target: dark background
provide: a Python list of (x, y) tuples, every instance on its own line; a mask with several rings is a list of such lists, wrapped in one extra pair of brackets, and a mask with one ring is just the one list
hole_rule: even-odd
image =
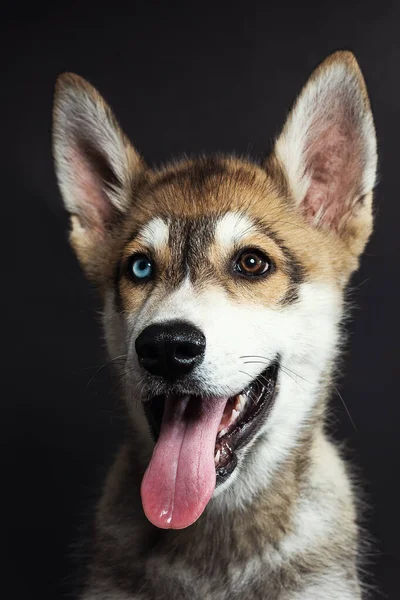
[(83, 277), (67, 243), (67, 223), (53, 174), (50, 144), (52, 92), (57, 73), (73, 70), (90, 80), (110, 102), (128, 135), (149, 162), (159, 164), (174, 155), (216, 151), (248, 153), (256, 157), (268, 149), (294, 98), (315, 65), (334, 49), (353, 49), (367, 80), (376, 121), (380, 154), (380, 182), (376, 192), (376, 228), (359, 271), (352, 281), (352, 315), (347, 357), (340, 390), (356, 426), (355, 431), (338, 396), (332, 397), (335, 436), (346, 440), (350, 457), (360, 469), (370, 508), (367, 525), (375, 539), (369, 570), (382, 594), (374, 591), (372, 598), (399, 598), (395, 579), (400, 565), (398, 508), (400, 503), (398, 479), (400, 463), (398, 372), (400, 205), (398, 192), (400, 115), (400, 12), (395, 2), (337, 2), (315, 4), (251, 2), (223, 4), (130, 2), (128, 11), (97, 3), (91, 11), (71, 2), (65, 10), (56, 3), (9, 6), (1, 21), (1, 170), (2, 314), (1, 407), (1, 541), (4, 545), (1, 577), (2, 597), (46, 600), (60, 598), (71, 590), (77, 567), (70, 555), (96, 491), (122, 432), (113, 381), (105, 369), (96, 372), (106, 359), (98, 321), (99, 304)]

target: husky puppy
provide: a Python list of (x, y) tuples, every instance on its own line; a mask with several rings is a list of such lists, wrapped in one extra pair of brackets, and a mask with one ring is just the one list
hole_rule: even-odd
[(111, 359), (123, 364), (122, 387), (131, 431), (107, 479), (95, 518), (94, 550), (84, 600), (356, 600), (363, 596), (358, 575), (359, 541), (354, 490), (340, 454), (324, 429), (334, 364), (338, 354), (344, 308), (344, 292), (372, 230), (372, 192), (375, 184), (377, 160), (375, 131), (365, 83), (353, 54), (337, 51), (316, 69), (298, 98), (269, 157), (262, 164), (227, 156), (203, 157), (174, 162), (157, 171), (147, 166), (120, 128), (109, 107), (93, 87), (76, 75), (64, 74), (58, 79), (55, 96), (53, 137), (56, 171), (60, 190), (71, 219), (71, 243), (88, 278), (96, 284), (104, 300), (104, 328)]

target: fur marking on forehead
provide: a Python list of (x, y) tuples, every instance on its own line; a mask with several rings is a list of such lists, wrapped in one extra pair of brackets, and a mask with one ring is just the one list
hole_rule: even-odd
[(150, 249), (161, 250), (168, 245), (169, 237), (169, 226), (164, 220), (157, 216), (146, 224), (139, 233), (138, 240)]
[(244, 236), (252, 233), (255, 229), (255, 224), (248, 216), (236, 211), (227, 213), (218, 220), (215, 231), (215, 241), (223, 247), (231, 247), (238, 243)]

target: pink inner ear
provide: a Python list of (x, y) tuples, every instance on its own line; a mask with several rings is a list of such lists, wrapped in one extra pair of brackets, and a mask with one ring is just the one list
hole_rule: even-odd
[(354, 128), (351, 124), (332, 122), (323, 131), (319, 132), (312, 142), (305, 149), (307, 169), (311, 177), (311, 182), (302, 203), (303, 212), (311, 221), (319, 213), (319, 222), (337, 230), (343, 217), (349, 210), (362, 174), (360, 156), (360, 148), (356, 138)]
[(105, 184), (102, 179), (100, 173), (96, 172), (95, 166), (91, 164), (88, 158), (78, 146), (74, 145), (69, 148), (69, 162), (73, 180), (72, 185), (75, 195), (75, 201), (79, 211), (78, 217), (88, 228), (100, 231), (104, 231), (111, 220), (115, 211), (111, 202), (105, 190)]

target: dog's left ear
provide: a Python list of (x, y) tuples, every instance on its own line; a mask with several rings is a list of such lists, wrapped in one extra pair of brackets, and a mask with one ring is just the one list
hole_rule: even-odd
[(289, 196), (308, 222), (320, 228), (333, 230), (339, 235), (355, 258), (361, 253), (372, 230), (372, 192), (376, 179), (377, 158), (375, 130), (365, 83), (355, 57), (349, 52), (336, 52), (325, 60), (313, 73), (296, 102), (268, 160), (267, 166), (283, 183)]

